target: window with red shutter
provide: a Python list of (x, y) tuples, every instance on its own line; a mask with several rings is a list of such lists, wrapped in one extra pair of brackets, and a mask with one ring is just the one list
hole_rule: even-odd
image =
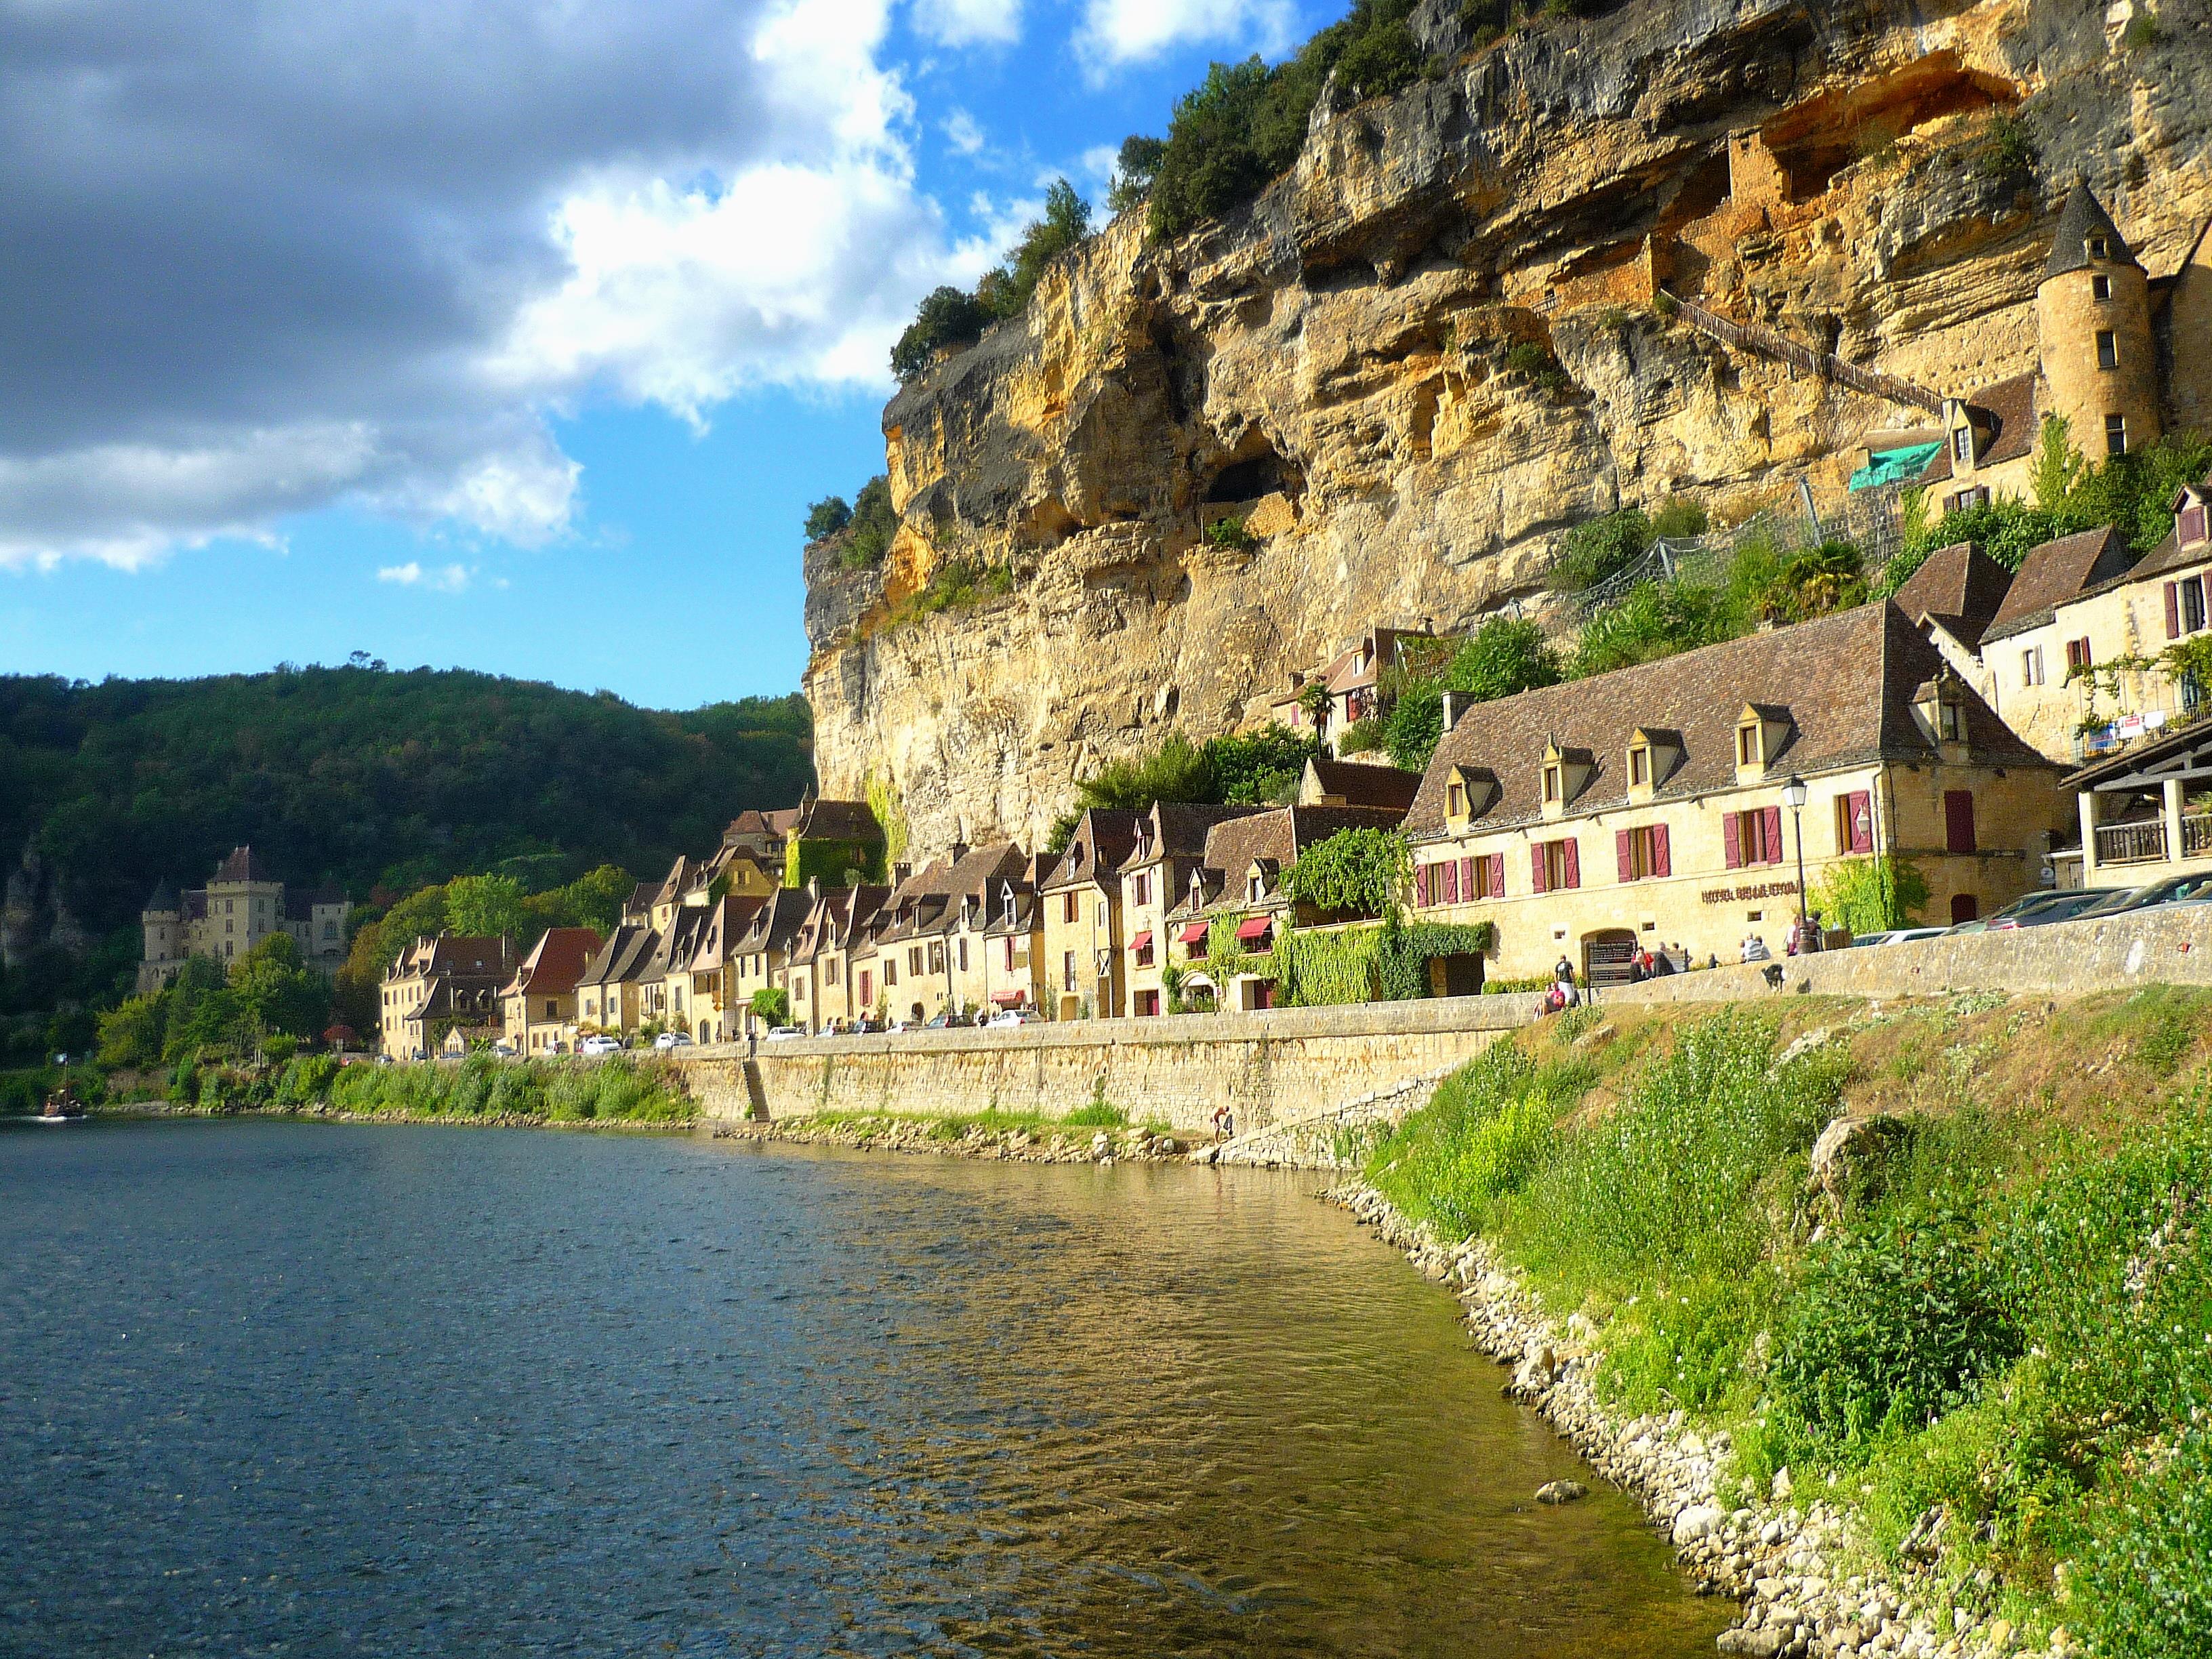
[(1460, 898), (1457, 866), (1456, 861), (1448, 861), (1437, 866), (1443, 880), (1443, 902), (1455, 903)]
[(1779, 863), (1783, 858), (1783, 845), (1781, 830), (1781, 808), (1775, 806), (1765, 809), (1763, 851), (1765, 863)]
[(1662, 824), (1654, 827), (1652, 833), (1654, 874), (1660, 878), (1671, 877), (1670, 833), (1668, 826)]
[(1425, 864), (1417, 866), (1415, 878), (1415, 894), (1417, 904), (1423, 907), (1431, 905), (1431, 877), (1432, 866)]
[(1732, 812), (1723, 815), (1725, 865), (1728, 869), (1741, 868), (1743, 863), (1741, 846), (1740, 816)]
[(1479, 860), (1472, 855), (1460, 860), (1460, 884), (1463, 901), (1473, 902), (1483, 896), (1479, 885), (1478, 876)]
[(1628, 829), (1616, 831), (1616, 849), (1619, 881), (1624, 884), (1635, 880), (1634, 854), (1632, 833)]
[(1969, 790), (1946, 790), (1944, 799), (1947, 852), (1953, 854), (1970, 854), (1978, 850), (1973, 798)]
[(1500, 899), (1505, 896), (1504, 857), (1502, 854), (1490, 855), (1489, 896)]
[(1578, 839), (1570, 838), (1564, 842), (1564, 874), (1562, 885), (1569, 889), (1579, 888)]
[(1870, 792), (1854, 792), (1850, 797), (1850, 850), (1856, 854), (1872, 853), (1874, 844)]
[(1532, 890), (1540, 896), (1547, 891), (1547, 849), (1545, 842), (1531, 843)]
[(2179, 583), (2168, 582), (2163, 587), (2164, 617), (2166, 639), (2179, 639), (2180, 633)]

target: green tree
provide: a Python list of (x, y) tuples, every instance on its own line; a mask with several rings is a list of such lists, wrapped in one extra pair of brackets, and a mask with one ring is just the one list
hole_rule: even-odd
[(895, 343), (890, 355), (890, 367), (902, 383), (911, 381), (933, 364), (940, 348), (973, 343), (994, 315), (973, 295), (950, 285), (939, 285), (921, 300), (915, 319)]
[(1553, 568), (1553, 585), (1563, 592), (1577, 592), (1595, 586), (1623, 570), (1650, 547), (1654, 534), (1650, 522), (1640, 508), (1628, 507), (1581, 522), (1565, 533), (1563, 553)]
[(878, 475), (866, 482), (859, 492), (847, 532), (843, 563), (853, 568), (872, 567), (880, 564), (893, 541), (898, 524), (886, 475)]
[(845, 527), (853, 517), (853, 508), (841, 495), (830, 495), (810, 504), (805, 523), (805, 539), (811, 543), (836, 533)]
[(604, 935), (611, 932), (620, 921), (622, 910), (636, 883), (628, 872), (614, 864), (602, 864), (574, 881), (526, 899), (524, 908), (531, 923), (518, 937), (536, 943), (531, 935), (553, 927), (586, 927)]
[(1445, 672), (1445, 687), (1484, 702), (1559, 683), (1561, 675), (1559, 663), (1540, 628), (1533, 621), (1499, 615), (1486, 618), (1460, 647)]
[(1109, 212), (1118, 215), (1141, 204), (1151, 188), (1166, 147), (1163, 139), (1133, 134), (1124, 140), (1118, 153), (1115, 175), (1109, 190), (1108, 204)]
[(524, 893), (520, 883), (504, 875), (456, 876), (446, 887), (447, 926), (455, 933), (471, 936), (514, 938), (522, 933), (527, 923)]
[(781, 1026), (790, 1024), (790, 1007), (788, 992), (782, 988), (770, 987), (755, 990), (748, 1005), (751, 1012), (771, 1026)]
[(246, 1024), (256, 1034), (283, 1033), (295, 1036), (316, 1036), (327, 1023), (330, 1012), (330, 994), (321, 978), (302, 963), (297, 944), (288, 933), (266, 936), (231, 967), (229, 988)]
[(1425, 770), (1443, 733), (1443, 685), (1435, 680), (1411, 680), (1401, 687), (1382, 721), (1382, 740), (1395, 766), (1411, 771)]
[(1007, 263), (988, 275), (977, 289), (976, 300), (994, 316), (1004, 318), (1018, 314), (1027, 306), (1042, 274), (1053, 260), (1080, 242), (1090, 233), (1090, 208), (1064, 176), (1048, 187), (1044, 216), (1028, 224)]
[(162, 995), (133, 996), (100, 1017), (95, 1052), (96, 1063), (103, 1068), (135, 1068), (155, 1065), (161, 1061), (167, 1028), (167, 1007)]

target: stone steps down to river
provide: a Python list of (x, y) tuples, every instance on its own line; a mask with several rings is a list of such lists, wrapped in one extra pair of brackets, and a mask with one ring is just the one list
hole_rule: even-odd
[(1236, 1135), (1217, 1146), (1199, 1147), (1189, 1156), (1200, 1164), (1331, 1170), (1358, 1168), (1378, 1139), (1428, 1103), (1439, 1083), (1454, 1067), (1429, 1073), (1394, 1087), (1370, 1092), (1312, 1115), (1264, 1126)]
[(1991, 1659), (2018, 1652), (2022, 1659), (2079, 1659), (2081, 1650), (2058, 1631), (2043, 1650), (2017, 1650), (2010, 1623), (1929, 1602), (1941, 1554), (1940, 1535), (1920, 1540), (1917, 1566), (1890, 1577), (1862, 1569), (1852, 1516), (1844, 1506), (1793, 1490), (1789, 1470), (1779, 1473), (1767, 1502), (1723, 1502), (1717, 1481), (1733, 1447), (1724, 1431), (1706, 1440), (1680, 1413), (1621, 1419), (1601, 1404), (1595, 1389), (1596, 1328), (1577, 1314), (1560, 1331), (1481, 1240), (1445, 1244), (1425, 1226), (1413, 1226), (1376, 1190), (1354, 1182), (1322, 1194), (1404, 1252), (1423, 1274), (1460, 1297), (1475, 1345), (1514, 1369), (1504, 1393), (1536, 1410), (1576, 1445), (1598, 1473), (1640, 1500), (1704, 1592), (1738, 1598), (1745, 1608), (1740, 1623), (1717, 1638), (1721, 1652), (1763, 1659)]

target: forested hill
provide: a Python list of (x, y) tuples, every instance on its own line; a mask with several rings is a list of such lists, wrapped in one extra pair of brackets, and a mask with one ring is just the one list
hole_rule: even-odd
[(587, 694), (476, 672), (346, 666), (198, 679), (70, 683), (54, 678), (0, 677), (0, 878), (29, 844), (44, 861), (46, 887), (95, 934), (132, 922), (157, 878), (196, 885), (232, 846), (250, 842), (286, 880), (342, 884), (357, 899), (462, 873), (507, 869), (536, 889), (605, 862), (656, 875), (679, 851), (708, 849), (738, 810), (792, 803), (812, 781), (809, 717), (802, 698), (749, 699), (678, 714), (636, 708), (608, 693)]

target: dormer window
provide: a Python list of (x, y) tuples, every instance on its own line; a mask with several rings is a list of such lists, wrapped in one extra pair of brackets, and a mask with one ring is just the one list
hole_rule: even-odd
[(2206, 506), (2201, 502), (2185, 507), (2176, 517), (2177, 542), (2183, 546), (2192, 546), (2204, 543), (2208, 538), (2208, 514)]
[(1542, 769), (1542, 799), (1545, 805), (1550, 806), (1562, 804), (1564, 797), (1564, 770), (1560, 763), (1554, 760), (1547, 762)]
[(1745, 704), (1737, 721), (1735, 757), (1738, 773), (1757, 775), (1776, 765), (1788, 742), (1792, 723), (1789, 710), (1784, 706)]
[(1256, 872), (1248, 877), (1248, 902), (1256, 903), (1264, 898), (1264, 878)]
[(2087, 238), (2087, 252), (2093, 259), (2104, 260), (2110, 258), (2108, 240), (2100, 234)]
[(1650, 787), (1651, 781), (1650, 749), (1646, 744), (1638, 743), (1632, 745), (1627, 751), (1626, 769), (1628, 784), (1632, 788)]
[(1738, 726), (1736, 762), (1739, 768), (1753, 768), (1763, 765), (1759, 729), (1757, 721), (1747, 721)]
[(1462, 818), (1467, 816), (1467, 797), (1466, 786), (1462, 781), (1454, 778), (1447, 786), (1446, 811), (1449, 817)]
[(1959, 465), (1971, 466), (1973, 460), (1972, 434), (1970, 427), (1962, 425), (1954, 429), (1952, 440), (1954, 461)]

